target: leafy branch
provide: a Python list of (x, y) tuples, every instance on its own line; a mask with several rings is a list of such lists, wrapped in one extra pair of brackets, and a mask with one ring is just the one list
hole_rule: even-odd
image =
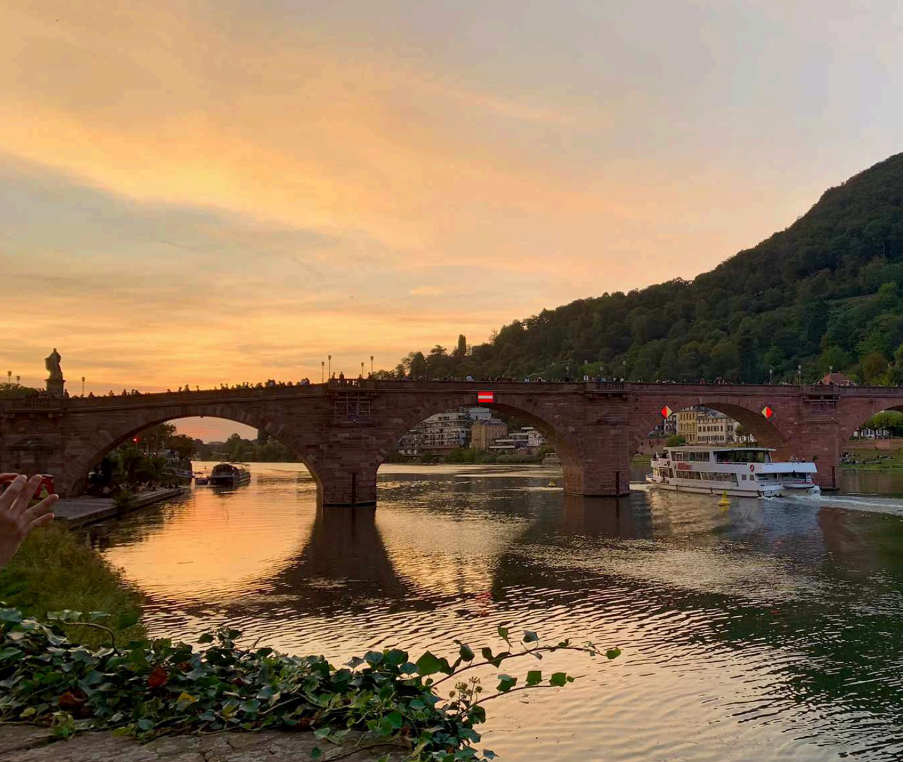
[[(529, 670), (523, 678), (500, 674), (495, 691), (485, 695), (479, 677), (461, 678), (462, 673), (479, 667), (498, 666), (509, 660), (565, 650), (616, 658), (618, 648), (603, 652), (590, 642), (580, 647), (567, 641), (543, 646), (535, 633), (526, 630), (520, 646), (513, 645), (507, 627), (498, 628), (507, 649), (495, 655), (488, 646), (479, 650), (482, 658), (461, 641), (455, 662), (425, 652), (413, 663), (403, 649), (372, 650), (338, 668), (318, 656), (289, 656), (255, 644), (248, 650), (235, 645), (241, 632), (227, 628), (200, 637), (201, 648), (168, 640), (134, 641), (119, 648), (110, 628), (97, 622), (108, 616), (102, 612), (59, 611), (44, 621), (26, 618), (16, 609), (0, 608), (0, 723), (30, 723), (51, 727), (54, 737), (63, 739), (82, 732), (121, 728), (142, 740), (173, 734), (278, 729), (312, 732), (316, 739), (339, 747), (356, 738), (355, 748), (329, 757), (337, 760), (357, 752), (387, 746), (405, 749), (410, 762), (452, 762), (459, 759), (488, 760), (495, 756), (490, 750), (476, 751), (480, 736), (473, 728), (486, 720), (484, 703), (512, 692), (562, 687), (576, 678), (560, 671), (546, 677), (538, 670)], [(110, 634), (112, 646), (95, 650), (69, 642), (64, 632), (69, 626), (93, 626)], [(436, 688), (451, 677), (458, 679), (450, 697), (444, 700)], [(324, 759), (324, 751), (316, 747), (312, 757)]]

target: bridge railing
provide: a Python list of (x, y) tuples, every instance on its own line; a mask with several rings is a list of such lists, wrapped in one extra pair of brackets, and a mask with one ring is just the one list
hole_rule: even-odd
[(608, 381), (596, 380), (592, 382), (593, 388), (604, 391), (615, 391), (624, 390), (626, 386), (625, 381)]

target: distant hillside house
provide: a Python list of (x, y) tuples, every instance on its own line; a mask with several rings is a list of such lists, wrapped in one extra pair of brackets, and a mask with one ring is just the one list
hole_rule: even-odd
[(485, 420), (479, 420), (474, 423), (471, 428), (471, 447), (475, 449), (486, 451), (498, 440), (507, 436), (508, 432), (508, 426), (503, 422), (494, 418), (489, 418)]
[(532, 453), (536, 451), (547, 444), (546, 440), (537, 430), (532, 427), (527, 426), (518, 431), (513, 431), (509, 436), (496, 439), (493, 445), (488, 448), (491, 452), (498, 453), (515, 452)]
[(830, 372), (823, 377), (819, 382), (820, 385), (851, 386), (856, 386), (857, 384), (848, 378), (843, 373), (837, 372)]

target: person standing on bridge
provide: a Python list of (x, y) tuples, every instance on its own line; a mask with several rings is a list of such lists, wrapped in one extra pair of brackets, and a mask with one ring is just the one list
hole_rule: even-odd
[[(29, 508), (29, 503), (43, 481), (40, 473), (28, 479), (20, 473), (0, 496), (0, 569), (6, 566), (12, 559), (27, 535), (35, 529), (49, 524), (54, 517), (50, 511), (59, 498), (56, 494), (50, 495)], [(13, 474), (0, 474), (0, 478), (14, 476)]]

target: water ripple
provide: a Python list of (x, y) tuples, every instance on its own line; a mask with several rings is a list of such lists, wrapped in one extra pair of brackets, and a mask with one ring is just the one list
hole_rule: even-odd
[(92, 541), (144, 591), (151, 634), (193, 639), (225, 622), (242, 630), (247, 643), (259, 638), (289, 653), (322, 653), (337, 662), (379, 645), (451, 653), (454, 638), (495, 646), (499, 624), (538, 631), (548, 641), (566, 637), (624, 649), (622, 658), (599, 662), (566, 651), (546, 657), (542, 667), (585, 675), (567, 688), (494, 702), (484, 741), (507, 760), (697, 760), (831, 759), (851, 755), (870, 760), (901, 759), (901, 502), (862, 496), (807, 500), (737, 501), (725, 512), (710, 498), (632, 489), (629, 499), (574, 499), (546, 487), (554, 472), (527, 469), (390, 467), (381, 478), (379, 510), (317, 509), (315, 484), (294, 464), (254, 465), (252, 484), (230, 492), (197, 487), (186, 499), (91, 529)]

